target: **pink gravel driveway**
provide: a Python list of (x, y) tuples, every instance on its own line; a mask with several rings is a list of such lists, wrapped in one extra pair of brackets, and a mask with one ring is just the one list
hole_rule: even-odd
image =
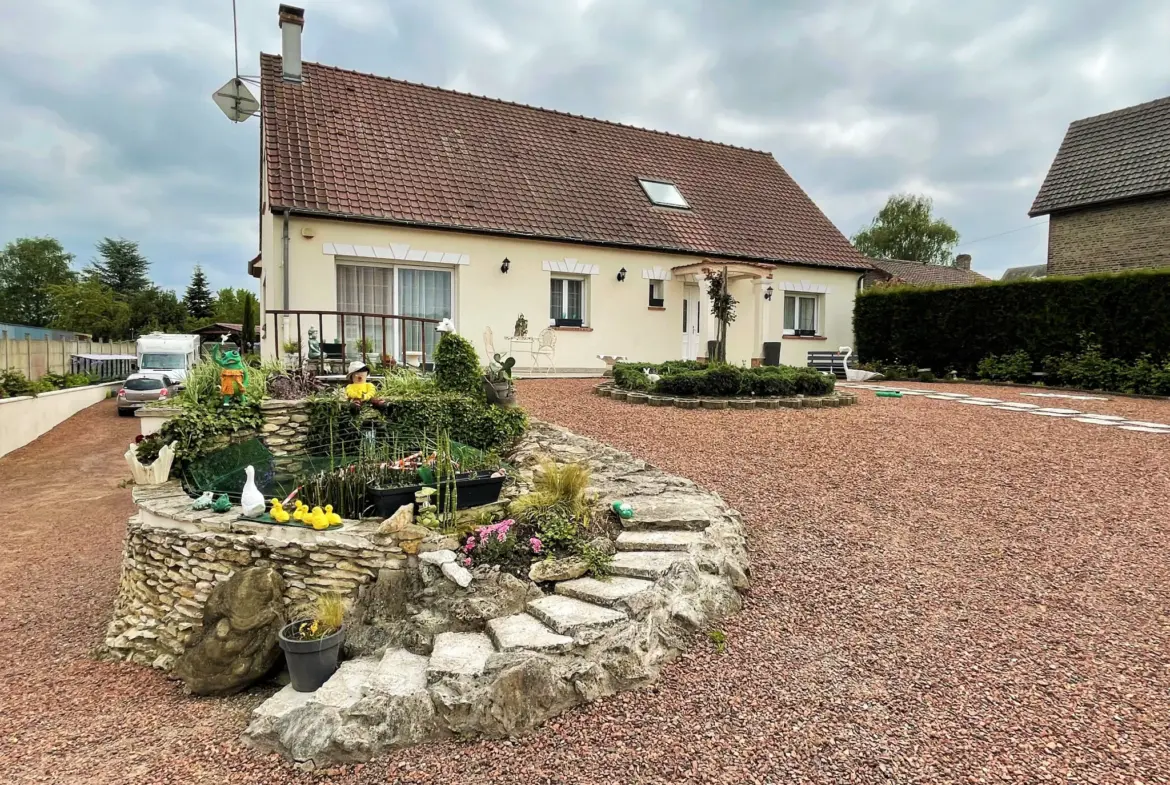
[[(263, 689), (226, 701), (191, 699), (156, 671), (87, 659), (107, 620), (117, 577), (122, 525), (131, 508), (119, 458), (134, 423), (116, 420), (108, 405), (93, 408), (0, 462), (0, 507), (8, 536), (0, 563), (0, 759), (8, 782), (115, 783), (389, 782), (530, 783), (1017, 782), (1170, 783), (1170, 546), (1165, 502), (1170, 485), (1170, 437), (918, 398), (885, 401), (863, 391), (856, 407), (810, 411), (691, 411), (637, 406), (591, 396), (589, 380), (522, 381), (520, 399), (535, 415), (592, 436), (716, 489), (744, 513), (749, 531), (754, 583), (743, 612), (726, 623), (727, 652), (702, 639), (650, 689), (602, 700), (519, 740), (442, 744), (407, 750), (367, 765), (306, 773), (244, 749), (235, 739)], [(1097, 402), (1028, 399), (1002, 387), (948, 386), (939, 389), (1170, 423), (1170, 403), (1125, 399)]]

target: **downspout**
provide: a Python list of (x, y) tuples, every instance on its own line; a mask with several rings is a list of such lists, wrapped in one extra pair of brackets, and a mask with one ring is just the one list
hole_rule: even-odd
[(283, 309), (288, 311), (290, 302), (289, 293), (289, 284), (290, 280), (289, 271), (289, 250), (290, 246), (289, 225), (289, 218), (290, 212), (286, 207), (283, 217), (282, 244), (282, 279), (283, 301)]

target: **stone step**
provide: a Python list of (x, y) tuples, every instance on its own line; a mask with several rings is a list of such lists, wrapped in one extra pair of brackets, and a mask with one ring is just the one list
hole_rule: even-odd
[(672, 565), (680, 559), (687, 558), (685, 554), (677, 552), (659, 551), (620, 551), (614, 556), (611, 568), (613, 575), (649, 579), (657, 579)]
[(655, 496), (640, 497), (630, 500), (635, 512), (633, 519), (623, 519), (622, 524), (625, 529), (672, 529), (701, 530), (709, 526), (721, 513), (713, 497), (692, 492), (684, 494), (670, 492)]
[(703, 532), (679, 530), (648, 530), (646, 531), (626, 531), (619, 534), (616, 541), (617, 551), (686, 551), (693, 545), (703, 542), (704, 536)]
[(492, 641), (486, 634), (446, 632), (435, 636), (431, 655), (426, 670), (428, 681), (432, 682), (445, 676), (477, 676), (483, 673), (488, 659), (495, 651)]
[(531, 614), (560, 635), (570, 635), (579, 630), (599, 628), (616, 624), (626, 619), (627, 615), (623, 612), (561, 595), (548, 595), (528, 603), (528, 609)]
[(653, 587), (653, 582), (634, 578), (616, 576), (603, 581), (588, 577), (557, 583), (556, 588), (557, 594), (594, 604), (612, 607), (622, 600), (639, 592)]
[(507, 651), (521, 649), (550, 652), (563, 652), (573, 647), (575, 641), (570, 637), (554, 633), (540, 621), (528, 613), (520, 613), (510, 616), (489, 620), (487, 624), (487, 633), (500, 651)]
[(391, 696), (407, 696), (426, 690), (429, 658), (421, 655), (417, 655), (400, 648), (393, 648), (386, 651), (377, 666), (370, 675), (363, 688), (364, 695), (377, 694)]
[(372, 657), (351, 660), (341, 663), (336, 672), (313, 694), (317, 702), (340, 709), (349, 708), (364, 696), (364, 688), (379, 667), (379, 660)]

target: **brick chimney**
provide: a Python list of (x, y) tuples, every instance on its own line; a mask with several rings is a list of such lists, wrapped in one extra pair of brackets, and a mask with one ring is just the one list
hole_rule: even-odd
[(970, 254), (958, 254), (955, 258), (953, 267), (960, 269), (970, 271), (972, 258)]
[(282, 56), (283, 78), (287, 81), (300, 82), (302, 77), (301, 36), (304, 24), (304, 9), (281, 3), (279, 7), (279, 23), (282, 33)]

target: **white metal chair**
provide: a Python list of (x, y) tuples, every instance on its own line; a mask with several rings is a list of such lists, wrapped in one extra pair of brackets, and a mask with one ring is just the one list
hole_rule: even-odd
[(494, 339), (493, 332), (490, 326), (484, 328), (483, 338), (487, 361), (491, 361), (497, 352), (494, 345)]
[(545, 328), (537, 337), (536, 345), (531, 351), (533, 359), (533, 370), (535, 371), (539, 366), (539, 361), (541, 357), (545, 358), (548, 364), (548, 374), (555, 373), (555, 345), (557, 337), (555, 332), (550, 328)]

